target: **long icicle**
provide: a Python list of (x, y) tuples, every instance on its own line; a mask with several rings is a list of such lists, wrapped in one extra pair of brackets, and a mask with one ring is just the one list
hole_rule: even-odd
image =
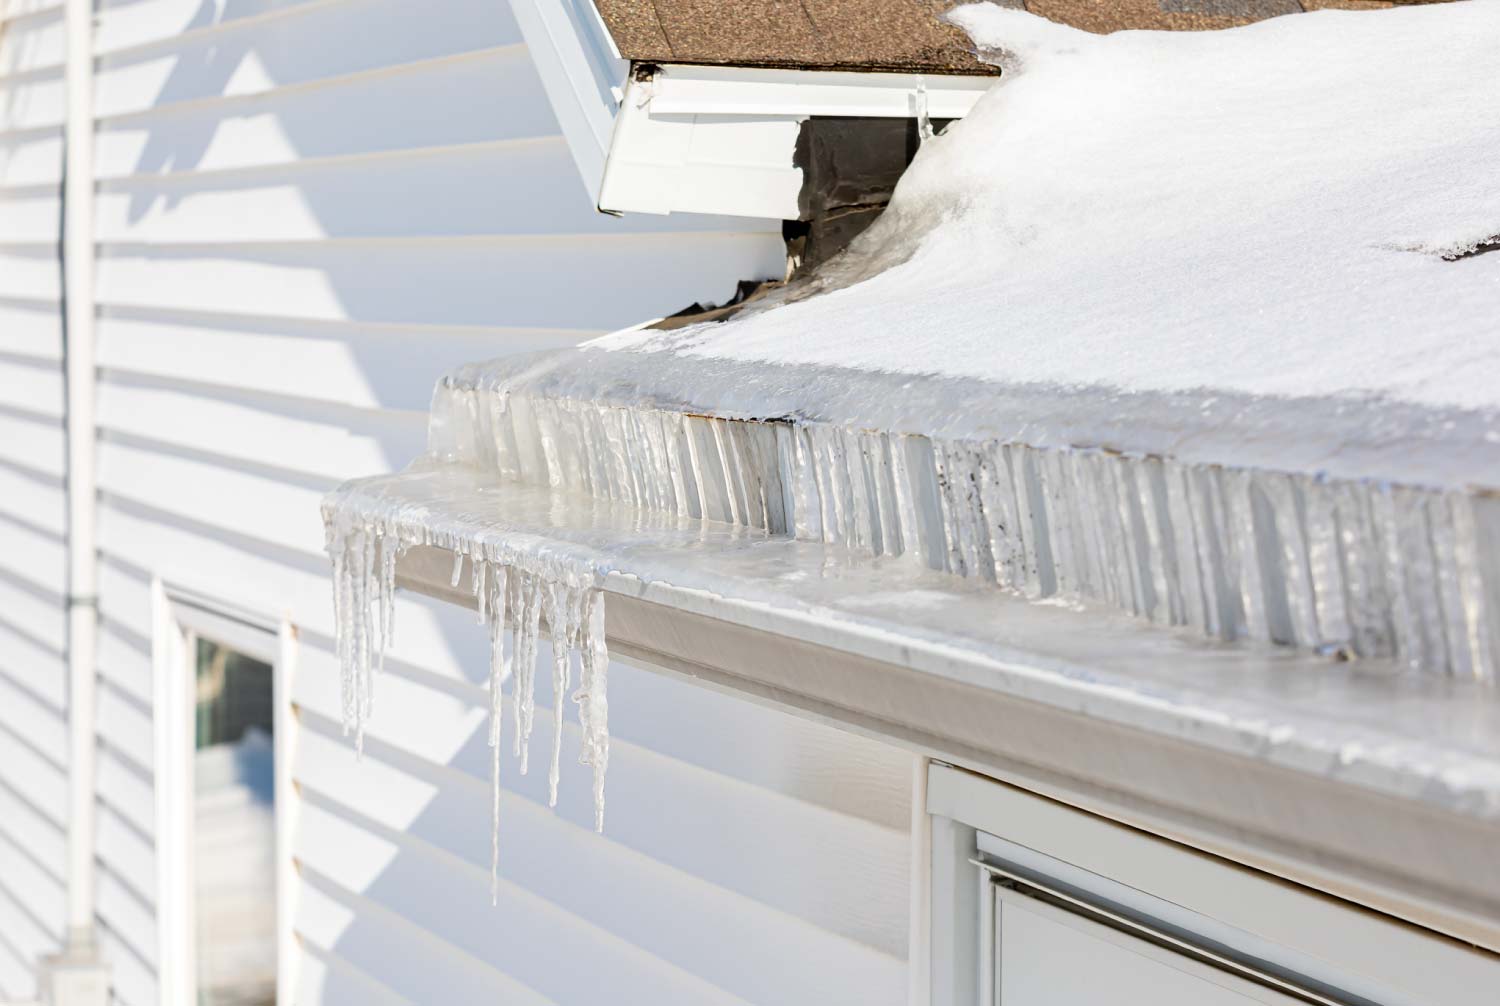
[(493, 572), (491, 590), (492, 601), (489, 626), (490, 634), (490, 713), (488, 742), (491, 760), (491, 856), (490, 873), (492, 906), (498, 903), (499, 825), (501, 741), (503, 717), (502, 684), (508, 670), (504, 645), (508, 571), (504, 565), (496, 565)]
[(568, 587), (555, 582), (548, 585), (548, 619), (551, 632), (551, 644), (553, 660), (553, 714), (554, 726), (551, 761), (549, 768), (549, 806), (556, 807), (560, 775), (560, 758), (565, 704), (569, 682), (570, 660)]
[(585, 614), (581, 628), (581, 677), (580, 688), (573, 697), (578, 706), (583, 735), (580, 763), (592, 766), (594, 777), (595, 828), (602, 833), (604, 816), (604, 783), (608, 765), (609, 747), (607, 685), (608, 657), (605, 636), (604, 599), (602, 591), (596, 589), (588, 591)]

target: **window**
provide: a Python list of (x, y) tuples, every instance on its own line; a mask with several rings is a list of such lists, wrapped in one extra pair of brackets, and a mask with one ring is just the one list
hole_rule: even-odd
[(269, 1006), (286, 998), (289, 937), (289, 758), (290, 708), (285, 685), (295, 653), (295, 633), (286, 625), (202, 596), (158, 585), (156, 593), (155, 694), (159, 961), (163, 1000), (207, 1006)]
[(272, 666), (209, 638), (195, 638), (196, 727), (195, 731), (192, 857), (197, 998), (198, 1006), (266, 1006), (275, 1002), (276, 965), (274, 727)]
[(1500, 988), (1500, 958), (1415, 926), (1224, 859), (962, 770), (934, 763), (928, 772), (927, 807), (931, 816), (930, 965), (932, 1006), (1054, 1006), (1100, 1002), (1131, 1006), (1244, 1006), (1250, 1004), (1338, 1006), (1470, 1004), (1477, 988)]

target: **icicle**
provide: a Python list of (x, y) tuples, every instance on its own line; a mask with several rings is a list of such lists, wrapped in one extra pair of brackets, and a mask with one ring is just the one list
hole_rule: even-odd
[(455, 549), (454, 563), (450, 581), (450, 585), (453, 589), (457, 589), (461, 579), (462, 575), (464, 556), (462, 551)]
[(473, 590), (476, 602), (476, 611), (478, 624), (485, 625), (487, 617), (486, 568), (487, 563), (477, 554), (472, 563), (472, 571), (471, 575)]
[(395, 579), (396, 569), (401, 549), (401, 545), (397, 532), (393, 529), (381, 538), (383, 543), (380, 594), (382, 605), (382, 643), (380, 669), (383, 673), (385, 652), (394, 644), (395, 622)]
[(586, 609), (581, 632), (581, 676), (580, 687), (573, 697), (578, 706), (583, 735), (579, 762), (594, 769), (595, 830), (602, 833), (604, 816), (604, 789), (609, 753), (607, 682), (608, 660), (605, 638), (604, 599), (601, 591), (590, 589), (585, 600)]
[(520, 773), (526, 775), (529, 767), (529, 740), (532, 732), (535, 710), (535, 678), (539, 625), (542, 603), (543, 586), (535, 576), (527, 575), (521, 578), (520, 605), (517, 612), (515, 635), (516, 698), (518, 722), (517, 753), (520, 758)]
[(933, 137), (934, 133), (929, 114), (929, 100), (924, 78), (919, 74), (913, 100), (914, 112), (918, 127), (919, 143), (924, 143)]
[(501, 733), (503, 724), (502, 684), (507, 672), (504, 644), (508, 572), (506, 566), (496, 565), (491, 591), (493, 599), (490, 623), (490, 713), (488, 741), (491, 761), (491, 858), (490, 871), (492, 906), (498, 903), (499, 827)]
[(569, 686), (570, 658), (570, 607), (569, 588), (555, 581), (547, 586), (547, 615), (550, 629), (553, 664), (553, 714), (554, 724), (552, 751), (549, 773), (549, 806), (556, 807), (560, 774), (560, 760), (565, 700)]

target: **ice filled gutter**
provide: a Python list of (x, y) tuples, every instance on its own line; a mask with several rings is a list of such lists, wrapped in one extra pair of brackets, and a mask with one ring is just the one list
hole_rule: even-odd
[[(988, 771), (1047, 781), (1067, 793), (1166, 823), (1180, 834), (1276, 853), (1380, 890), (1383, 906), (1477, 942), (1500, 947), (1500, 865), (1491, 854), (1500, 838), (1500, 706), (1481, 687), (1366, 661), (1361, 671), (1286, 649), (1212, 643), (1101, 611), (1032, 603), (984, 584), (839, 546), (498, 480), (463, 466), (428, 462), (401, 474), (350, 482), (324, 503), (332, 539), (347, 542), (340, 567), (342, 616), (377, 628), (396, 584), (475, 606), (475, 583), (497, 631), (497, 597), (509, 593), (509, 618), (517, 635), (511, 734), (522, 743), (530, 716), (536, 633), (543, 631), (583, 654), (585, 748), (601, 784), (608, 739), (602, 692), (605, 636), (618, 656), (834, 719)], [(369, 674), (356, 626), (349, 675), (356, 683)], [(362, 723), (368, 692), (357, 684), (349, 693), (351, 723)], [(375, 560), (366, 579), (357, 557), (368, 540)], [(496, 647), (496, 714), (503, 647)]]

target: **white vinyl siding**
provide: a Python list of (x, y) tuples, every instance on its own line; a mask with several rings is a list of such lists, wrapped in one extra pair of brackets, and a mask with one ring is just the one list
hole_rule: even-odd
[(104, 0), (97, 31), (100, 573), (99, 919), (121, 1004), (157, 1002), (151, 722), (151, 577), (203, 591), (297, 626), (295, 777), (299, 1003), (899, 1003), (905, 995), (910, 758), (897, 750), (624, 665), (611, 670), (612, 754), (606, 834), (593, 834), (588, 771), (576, 765), (577, 736), (569, 726), (559, 809), (545, 806), (550, 715), (540, 712), (529, 778), (506, 756), (500, 906), (489, 906), (488, 754), (483, 737), (485, 635), (469, 614), (418, 597), (400, 600), (398, 644), (376, 686), (376, 710), (362, 762), (339, 731), (330, 585), (317, 503), (343, 478), (395, 469), (421, 451), (430, 387), (445, 369), (465, 361), (559, 346), (734, 291), (736, 280), (774, 275), (783, 256), (778, 222), (677, 216), (616, 219), (594, 212), (504, 0), (241, 0)]
[(57, 949), (65, 925), (67, 777), (67, 689), (65, 592), (67, 588), (64, 408), (59, 248), (63, 105), (63, 18), (57, 0), (0, 0), (0, 1001), (32, 998), (36, 958)]

